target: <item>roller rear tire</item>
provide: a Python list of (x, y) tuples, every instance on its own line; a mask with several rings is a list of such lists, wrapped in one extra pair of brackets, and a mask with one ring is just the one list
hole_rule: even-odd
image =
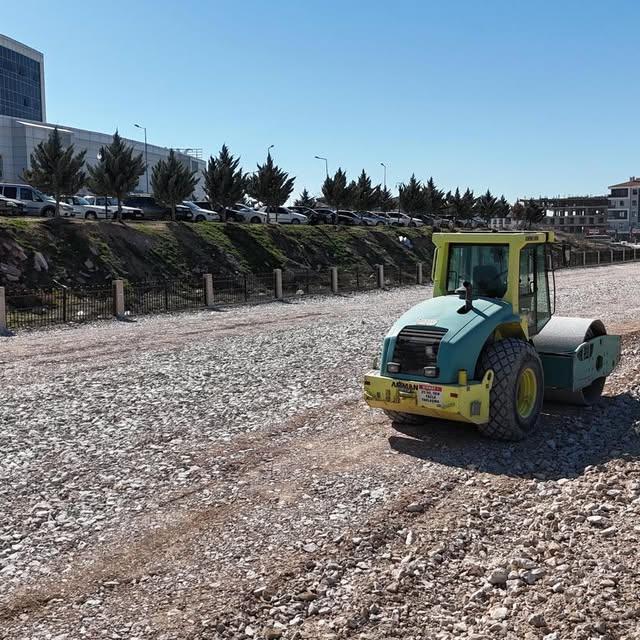
[(544, 394), (544, 378), (542, 365), (539, 357), (533, 346), (523, 340), (508, 338), (488, 345), (481, 354), (479, 365), (480, 379), (490, 368), (494, 373), (493, 385), (490, 394), (490, 416), (488, 424), (478, 425), (479, 430), (484, 436), (506, 440), (520, 440), (536, 427), (542, 407)]

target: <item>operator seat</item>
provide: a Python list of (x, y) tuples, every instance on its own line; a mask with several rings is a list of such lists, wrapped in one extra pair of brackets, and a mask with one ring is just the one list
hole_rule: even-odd
[(474, 291), (477, 295), (495, 298), (502, 298), (505, 294), (507, 289), (506, 284), (500, 280), (500, 275), (495, 265), (480, 265), (473, 268), (473, 283)]

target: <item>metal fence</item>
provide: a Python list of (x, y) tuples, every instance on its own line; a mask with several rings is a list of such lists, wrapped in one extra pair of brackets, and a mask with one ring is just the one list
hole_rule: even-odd
[(200, 279), (195, 281), (191, 280), (180, 281), (174, 280), (155, 281), (131, 283), (125, 283), (124, 291), (125, 313), (132, 315), (141, 315), (173, 311), (203, 308), (205, 304), (204, 282)]
[(274, 299), (274, 272), (251, 274), (225, 276), (213, 276), (213, 298), (214, 304), (232, 304), (255, 303), (270, 301)]
[(408, 286), (418, 284), (417, 264), (410, 266), (384, 265), (385, 286), (392, 287)]
[(16, 329), (27, 329), (44, 327), (59, 324), (76, 323), (113, 317), (113, 302), (112, 285), (107, 286), (75, 288), (61, 287), (46, 289), (18, 290), (9, 290), (6, 295), (7, 317), (7, 326)]
[[(213, 288), (208, 291), (204, 276), (193, 279), (123, 283), (124, 313), (133, 316), (165, 312), (204, 308), (209, 304), (223, 305), (268, 302), (277, 298), (276, 271), (266, 273), (220, 276), (212, 276)], [(29, 290), (8, 288), (5, 292), (6, 326), (10, 329), (31, 329), (61, 324), (111, 318), (115, 313), (116, 298), (112, 284), (96, 287), (59, 287)], [(290, 298), (303, 295), (323, 295), (332, 293), (331, 268), (282, 271), (282, 298)], [(554, 251), (552, 255), (553, 264), (556, 269), (614, 264), (640, 259), (640, 251), (631, 248), (594, 251)], [(380, 286), (378, 266), (337, 270), (337, 293), (374, 290)], [(388, 288), (415, 285), (421, 281), (417, 263), (401, 265), (383, 264), (384, 272), (383, 287)], [(430, 264), (422, 263), (423, 282), (427, 283)], [(0, 330), (4, 320), (0, 317)], [(0, 303), (0, 316), (3, 308)]]
[(309, 269), (305, 270), (284, 270), (282, 273), (282, 285), (283, 297), (288, 298), (303, 295), (321, 295), (331, 293), (331, 274), (330, 269), (313, 270)]
[(378, 287), (378, 280), (377, 269), (373, 268), (365, 269), (356, 268), (349, 270), (338, 269), (338, 290), (347, 292), (368, 291)]

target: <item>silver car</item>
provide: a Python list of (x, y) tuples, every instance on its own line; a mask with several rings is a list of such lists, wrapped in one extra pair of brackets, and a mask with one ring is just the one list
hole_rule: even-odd
[[(7, 198), (19, 201), (24, 205), (25, 210), (24, 215), (39, 216), (46, 217), (55, 215), (56, 204), (54, 199), (42, 193), (30, 185), (0, 183), (0, 194)], [(61, 201), (59, 211), (60, 215), (67, 216), (73, 216), (73, 207)]]

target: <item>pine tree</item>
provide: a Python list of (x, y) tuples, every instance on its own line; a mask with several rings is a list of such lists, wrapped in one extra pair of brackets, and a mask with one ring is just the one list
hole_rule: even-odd
[(241, 202), (245, 195), (246, 179), (242, 171), (239, 167), (240, 158), (235, 158), (229, 151), (226, 145), (223, 145), (217, 158), (210, 157), (204, 173), (204, 190), (211, 204), (219, 210), (222, 221), (226, 220), (228, 211), (236, 202)]
[(463, 219), (469, 219), (473, 216), (473, 212), (475, 203), (475, 199), (473, 191), (471, 191), (468, 187), (462, 197), (461, 206), (461, 212), (460, 217)]
[(316, 202), (314, 198), (310, 196), (309, 191), (305, 188), (300, 195), (300, 197), (293, 203), (297, 206), (306, 207), (312, 209), (316, 206)]
[(498, 210), (498, 201), (491, 193), (489, 189), (488, 191), (476, 200), (475, 208), (478, 215), (488, 222), (492, 218), (496, 217)]
[(509, 215), (511, 208), (509, 203), (503, 194), (498, 201), (498, 206), (497, 213), (496, 217), (501, 218), (505, 218)]
[(116, 197), (118, 209), (116, 218), (122, 221), (122, 201), (126, 195), (136, 187), (140, 177), (146, 172), (142, 154), (134, 154), (133, 147), (124, 143), (116, 129), (111, 144), (102, 147), (100, 151), (100, 160), (96, 165), (88, 167), (90, 185), (96, 194), (102, 194)]
[(289, 177), (289, 174), (275, 165), (269, 152), (266, 161), (264, 165), (257, 165), (258, 169), (249, 179), (247, 185), (247, 193), (257, 200), (263, 203), (267, 209), (267, 216), (268, 220), (270, 209), (276, 209), (276, 223), (277, 221), (277, 207), (283, 206), (292, 192), (294, 187), (295, 177)]
[(542, 221), (546, 214), (545, 209), (541, 203), (533, 199), (529, 199), (524, 206), (524, 218), (527, 222), (528, 229), (531, 229), (532, 224), (536, 224)]
[(176, 220), (176, 208), (178, 204), (192, 195), (197, 183), (196, 172), (191, 170), (178, 160), (172, 148), (167, 159), (159, 161), (153, 168), (151, 182), (154, 198), (161, 204), (170, 208), (172, 221)]
[(347, 186), (347, 177), (345, 172), (339, 167), (333, 177), (327, 177), (324, 182), (322, 188), (322, 194), (328, 205), (337, 210), (347, 205), (349, 200), (349, 189)]
[(425, 194), (421, 182), (417, 179), (413, 173), (407, 184), (402, 184), (399, 188), (399, 206), (402, 211), (411, 215), (424, 213), (426, 209), (426, 203)]
[(441, 214), (446, 207), (446, 197), (443, 191), (435, 186), (433, 178), (430, 177), (423, 189), (424, 195), (426, 213), (433, 216), (437, 216)]
[(390, 191), (386, 186), (379, 192), (378, 205), (381, 211), (386, 212), (392, 210), (394, 203), (394, 199)]
[(47, 140), (39, 143), (31, 154), (30, 161), (31, 168), (23, 172), (23, 179), (34, 187), (52, 196), (56, 201), (55, 216), (59, 215), (60, 200), (63, 195), (73, 195), (86, 183), (86, 174), (83, 170), (85, 160), (86, 150), (74, 155), (74, 146), (70, 145), (65, 149), (62, 144), (57, 126), (50, 134)]
[(449, 190), (446, 197), (447, 205), (447, 214), (455, 221), (459, 218), (463, 218), (463, 199), (458, 187), (453, 195)]
[(378, 191), (380, 187), (373, 187), (370, 178), (363, 169), (357, 181), (352, 188), (351, 199), (351, 205), (354, 210), (359, 211), (367, 211), (373, 208), (379, 199)]

